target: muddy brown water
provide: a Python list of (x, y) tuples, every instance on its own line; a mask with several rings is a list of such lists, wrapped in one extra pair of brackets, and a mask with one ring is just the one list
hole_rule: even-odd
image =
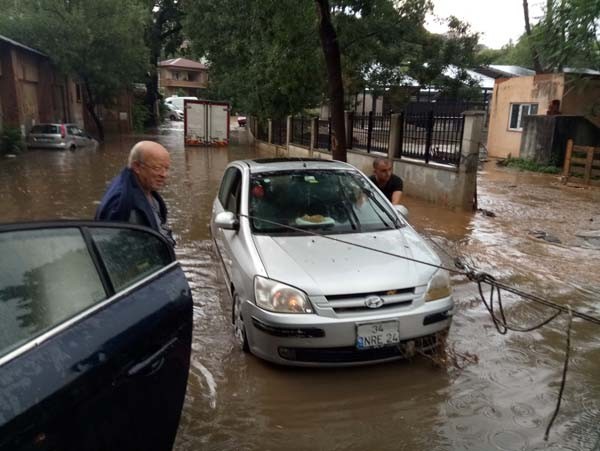
[[(207, 227), (213, 199), (226, 164), (231, 160), (256, 156), (253, 148), (243, 143), (243, 133), (233, 132), (234, 144), (227, 148), (184, 148), (180, 123), (163, 127), (154, 134), (113, 138), (98, 148), (71, 152), (31, 151), (13, 158), (0, 158), (0, 221), (7, 222), (63, 218), (91, 218), (108, 181), (122, 168), (132, 143), (144, 138), (162, 141), (172, 152), (172, 172), (163, 194), (170, 208), (170, 221), (178, 239), (177, 253), (193, 289), (195, 327), (191, 367), (185, 406), (175, 447), (177, 451), (257, 449), (380, 450), (460, 449), (481, 450), (600, 450), (600, 327), (574, 320), (571, 357), (563, 404), (547, 443), (542, 438), (555, 406), (565, 351), (565, 317), (533, 333), (498, 335), (484, 307), (476, 301), (476, 286), (454, 276), (457, 309), (448, 344), (459, 355), (477, 356), (475, 363), (439, 368), (423, 358), (358, 368), (317, 370), (280, 368), (239, 352), (234, 343), (229, 322), (231, 308), (212, 249)], [(562, 187), (555, 176), (515, 172), (487, 163), (479, 176), (479, 206), (497, 216), (448, 211), (412, 198), (405, 198), (413, 226), (452, 255), (459, 253), (503, 281), (593, 315), (600, 316), (600, 250), (588, 247), (575, 233), (600, 229), (600, 191)], [(550, 312), (507, 294), (503, 296), (511, 321), (521, 325), (537, 323)], [(530, 234), (541, 231), (562, 241), (551, 244)]]

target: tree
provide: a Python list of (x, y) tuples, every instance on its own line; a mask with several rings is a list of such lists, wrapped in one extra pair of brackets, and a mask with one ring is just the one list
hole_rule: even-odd
[(209, 95), (217, 99), (231, 100), (233, 108), (263, 118), (281, 118), (288, 114), (294, 114), (319, 105), (324, 85), (324, 71), (322, 59), (319, 54), (319, 42), (315, 27), (316, 20), (312, 0), (254, 0), (250, 2), (243, 0), (206, 0), (201, 3), (190, 3), (185, 22), (186, 33), (192, 41), (192, 50), (197, 57), (204, 56), (208, 61), (210, 74)]
[(21, 0), (17, 2), (5, 0), (0, 5), (4, 13), (0, 18), (0, 32), (48, 54), (53, 61), (65, 74), (76, 75), (83, 85), (85, 92), (85, 107), (95, 122), (100, 139), (104, 139), (104, 129), (97, 112), (98, 105), (111, 103), (112, 98), (131, 86), (131, 83), (143, 76), (146, 67), (147, 51), (143, 41), (143, 32), (146, 12), (133, 2), (116, 0)]
[(183, 41), (182, 24), (185, 15), (183, 2), (178, 0), (140, 0), (140, 5), (146, 9), (148, 18), (144, 30), (144, 38), (148, 51), (148, 70), (146, 78), (146, 90), (145, 103), (149, 112), (148, 125), (157, 125), (159, 121), (157, 103), (160, 99), (157, 63), (163, 51), (169, 54), (177, 53)]

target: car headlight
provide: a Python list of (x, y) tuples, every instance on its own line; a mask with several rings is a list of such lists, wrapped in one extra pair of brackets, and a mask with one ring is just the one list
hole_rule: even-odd
[(448, 271), (442, 269), (438, 269), (430, 281), (427, 288), (425, 295), (425, 302), (432, 301), (447, 297), (451, 295), (450, 277)]
[(302, 291), (282, 283), (262, 277), (256, 275), (254, 283), (256, 304), (266, 310), (281, 313), (312, 313), (311, 305), (306, 295)]

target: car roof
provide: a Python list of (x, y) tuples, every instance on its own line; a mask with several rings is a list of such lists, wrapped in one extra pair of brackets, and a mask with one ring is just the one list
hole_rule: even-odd
[(335, 160), (308, 158), (293, 158), (263, 158), (244, 160), (239, 161), (248, 166), (251, 173), (295, 170), (298, 169), (315, 169), (338, 170), (355, 170), (356, 168), (349, 164)]

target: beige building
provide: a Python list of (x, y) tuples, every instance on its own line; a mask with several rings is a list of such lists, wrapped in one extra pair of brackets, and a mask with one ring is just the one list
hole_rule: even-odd
[(187, 96), (201, 96), (202, 91), (208, 87), (208, 67), (202, 63), (183, 58), (175, 58), (159, 62), (159, 86), (164, 96), (166, 97), (174, 95)]
[(552, 101), (556, 99), (560, 101), (560, 112), (564, 115), (575, 115), (584, 116), (596, 125), (600, 127), (600, 75), (582, 75), (557, 73), (510, 78), (501, 78), (496, 80), (492, 98), (489, 108), (490, 117), (488, 131), (488, 155), (492, 157), (503, 158), (508, 156), (519, 157), (523, 127), (523, 117), (527, 115), (545, 115)]

